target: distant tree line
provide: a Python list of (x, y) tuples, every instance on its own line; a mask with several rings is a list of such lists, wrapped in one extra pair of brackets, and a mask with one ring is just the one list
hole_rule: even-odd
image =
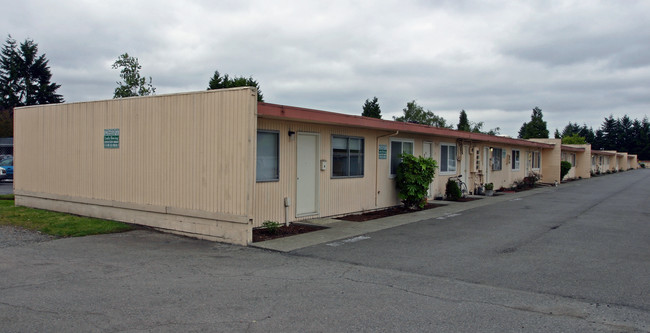
[(569, 122), (565, 127), (561, 133), (556, 129), (555, 138), (561, 138), (563, 143), (567, 144), (574, 143), (587, 143), (591, 144), (593, 150), (614, 150), (637, 155), (640, 160), (650, 160), (650, 122), (646, 116), (641, 120), (636, 119), (632, 120), (629, 116), (625, 115), (619, 118), (615, 118), (611, 115), (605, 118), (600, 128), (595, 131), (591, 128), (584, 125), (581, 126), (576, 123)]

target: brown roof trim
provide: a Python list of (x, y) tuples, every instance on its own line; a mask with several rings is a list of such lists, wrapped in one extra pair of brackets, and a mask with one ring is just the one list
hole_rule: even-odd
[(258, 117), (276, 119), (285, 119), (315, 123), (364, 128), (389, 131), (397, 131), (410, 133), (448, 137), (458, 139), (532, 147), (543, 148), (553, 148), (555, 145), (535, 142), (527, 140), (460, 131), (417, 124), (408, 123), (330, 112), (304, 108), (259, 102), (257, 110)]
[(574, 147), (565, 145), (561, 145), (561, 150), (564, 151), (580, 152), (584, 152), (585, 150), (585, 148), (583, 147)]
[(614, 152), (605, 151), (597, 150), (592, 150), (591, 152), (592, 154), (601, 155), (612, 156), (617, 154)]

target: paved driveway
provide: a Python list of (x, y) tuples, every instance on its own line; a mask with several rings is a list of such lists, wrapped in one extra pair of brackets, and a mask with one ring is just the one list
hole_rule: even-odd
[(371, 234), (369, 239), (336, 247), (321, 245), (297, 251), (299, 254), (348, 263), (447, 278), (485, 285), (556, 295), (598, 303), (617, 304), (650, 312), (650, 171), (640, 170), (569, 183), (551, 191), (513, 201), (508, 201), (463, 212), (457, 216), (411, 224)]
[(398, 332), (442, 331), (489, 332), (613, 332), (650, 330), (649, 286), (650, 276), (649, 171), (643, 170), (562, 185), (558, 190), (467, 211), (455, 216), (414, 223), (366, 235), (357, 241), (310, 247), (287, 254), (195, 240), (142, 230), (118, 234), (23, 243), (0, 247), (0, 332), (64, 331), (107, 332), (208, 332), (212, 331), (293, 332), (393, 331)]

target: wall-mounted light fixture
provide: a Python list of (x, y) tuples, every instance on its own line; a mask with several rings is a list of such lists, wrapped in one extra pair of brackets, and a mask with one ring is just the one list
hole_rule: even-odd
[(296, 132), (294, 131), (288, 131), (288, 136), (289, 134), (290, 139), (294, 139)]
[(490, 152), (493, 152), (493, 147), (491, 147), (489, 148)]

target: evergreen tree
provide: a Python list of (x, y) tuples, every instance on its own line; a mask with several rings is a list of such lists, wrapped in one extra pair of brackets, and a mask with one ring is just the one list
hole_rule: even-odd
[(2, 48), (0, 56), (0, 109), (11, 109), (18, 106), (22, 106), (42, 104), (59, 103), (64, 101), (61, 95), (57, 94), (56, 91), (61, 85), (50, 82), (52, 77), (45, 54), (38, 55), (38, 46), (33, 40), (27, 39), (19, 45), (9, 35), (5, 43)]
[(610, 115), (609, 117), (605, 119), (601, 127), (602, 138), (601, 147), (606, 150), (617, 150), (618, 144), (618, 121), (612, 117), (614, 115)]
[(470, 124), (466, 113), (465, 110), (461, 110), (460, 113), (459, 118), (459, 122), (457, 126), (457, 130), (462, 131), (470, 132), (471, 130)]
[(118, 86), (115, 89), (113, 98), (123, 98), (135, 96), (147, 96), (155, 93), (155, 88), (152, 84), (152, 79), (150, 76), (148, 84), (145, 77), (141, 77), (140, 72), (141, 66), (137, 58), (129, 56), (128, 53), (124, 53), (118, 57), (118, 58), (113, 64), (111, 69), (120, 69), (120, 76), (125, 82), (117, 82)]
[(426, 111), (413, 100), (413, 101), (407, 103), (407, 107), (403, 109), (404, 115), (399, 117), (393, 117), (395, 121), (406, 122), (426, 125), (444, 128), (451, 128), (452, 126), (447, 124), (445, 119), (441, 117), (436, 115), (430, 110), (426, 110)]
[(381, 111), (380, 107), (378, 103), (378, 98), (375, 96), (372, 100), (366, 99), (365, 104), (364, 102), (362, 116), (366, 117), (370, 117), (374, 118), (381, 119)]
[(518, 137), (523, 139), (538, 138), (549, 138), (549, 132), (547, 128), (547, 123), (543, 119), (542, 110), (536, 106), (533, 110), (531, 117), (531, 121), (527, 123), (525, 122), (520, 129)]
[(207, 90), (241, 87), (255, 87), (257, 90), (257, 100), (260, 102), (264, 102), (263, 95), (258, 82), (251, 77), (247, 78), (243, 77), (236, 77), (232, 78), (227, 74), (221, 76), (220, 72), (216, 70), (209, 82)]

